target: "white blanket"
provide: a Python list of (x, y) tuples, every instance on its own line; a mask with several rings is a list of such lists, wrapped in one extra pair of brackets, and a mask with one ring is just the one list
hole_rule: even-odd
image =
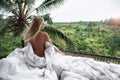
[(56, 52), (55, 51), (53, 45), (47, 42), (46, 43), (45, 57), (38, 57), (34, 52), (30, 43), (25, 47), (21, 49), (20, 48), (16, 48), (12, 53), (7, 56), (7, 57), (0, 60), (0, 80), (120, 80), (120, 65), (118, 64), (114, 64), (110, 63), (110, 64), (103, 62), (99, 62), (94, 60), (90, 58), (75, 57), (69, 56), (64, 56)]

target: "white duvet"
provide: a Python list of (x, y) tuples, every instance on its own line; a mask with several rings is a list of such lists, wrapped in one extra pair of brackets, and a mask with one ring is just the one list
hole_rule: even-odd
[(45, 57), (38, 57), (38, 56), (34, 54), (31, 44), (29, 42), (27, 46), (21, 49), (19, 48), (17, 48), (9, 55), (7, 57), (0, 60), (0, 80), (120, 80), (120, 65), (118, 64), (110, 64), (103, 62), (99, 62), (94, 60), (90, 58), (75, 57), (69, 56), (61, 55), (58, 53), (54, 51), (54, 46), (47, 42), (46, 43)]

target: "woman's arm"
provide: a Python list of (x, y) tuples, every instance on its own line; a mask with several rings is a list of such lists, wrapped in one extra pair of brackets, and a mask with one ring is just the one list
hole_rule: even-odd
[[(54, 47), (55, 51), (59, 53), (64, 55), (65, 54), (61, 51), (54, 45)], [(46, 32), (46, 41), (52, 44), (51, 40)]]
[(63, 55), (66, 55), (61, 51), (60, 51), (55, 45), (54, 47), (55, 51)]

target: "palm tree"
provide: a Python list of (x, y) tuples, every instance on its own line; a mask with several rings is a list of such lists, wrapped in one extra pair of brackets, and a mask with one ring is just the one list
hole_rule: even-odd
[[(64, 3), (65, 0), (43, 0), (41, 4), (36, 7), (35, 6), (35, 2), (40, 0), (2, 0), (0, 3), (0, 8), (5, 10), (13, 14), (13, 15), (10, 21), (11, 22), (14, 24), (10, 26), (12, 26), (12, 27), (14, 26), (13, 30), (14, 28), (14, 36), (20, 35), (23, 31), (25, 26), (29, 25), (28, 24), (28, 20), (32, 18), (32, 13), (35, 12), (38, 14), (42, 15), (42, 13), (48, 12), (49, 10), (53, 10), (52, 9), (57, 7), (57, 8)], [(65, 35), (59, 35), (60, 34), (64, 34), (59, 31), (57, 32), (58, 36), (62, 38), (64, 37), (64, 40), (68, 43), (73, 45), (73, 42)], [(49, 14), (45, 14), (47, 15), (44, 15), (43, 16), (47, 22), (53, 23), (52, 22), (52, 20), (49, 16)], [(54, 30), (53, 32), (55, 31), (55, 34), (57, 30)], [(49, 28), (51, 29), (54, 27)], [(47, 32), (47, 29), (46, 30)]]

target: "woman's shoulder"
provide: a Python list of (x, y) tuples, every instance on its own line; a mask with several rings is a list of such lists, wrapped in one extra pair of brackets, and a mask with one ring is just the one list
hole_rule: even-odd
[(45, 32), (40, 32), (44, 35), (47, 36), (49, 35)]
[(44, 36), (47, 37), (48, 37), (48, 34), (45, 32), (40, 31), (39, 34)]

